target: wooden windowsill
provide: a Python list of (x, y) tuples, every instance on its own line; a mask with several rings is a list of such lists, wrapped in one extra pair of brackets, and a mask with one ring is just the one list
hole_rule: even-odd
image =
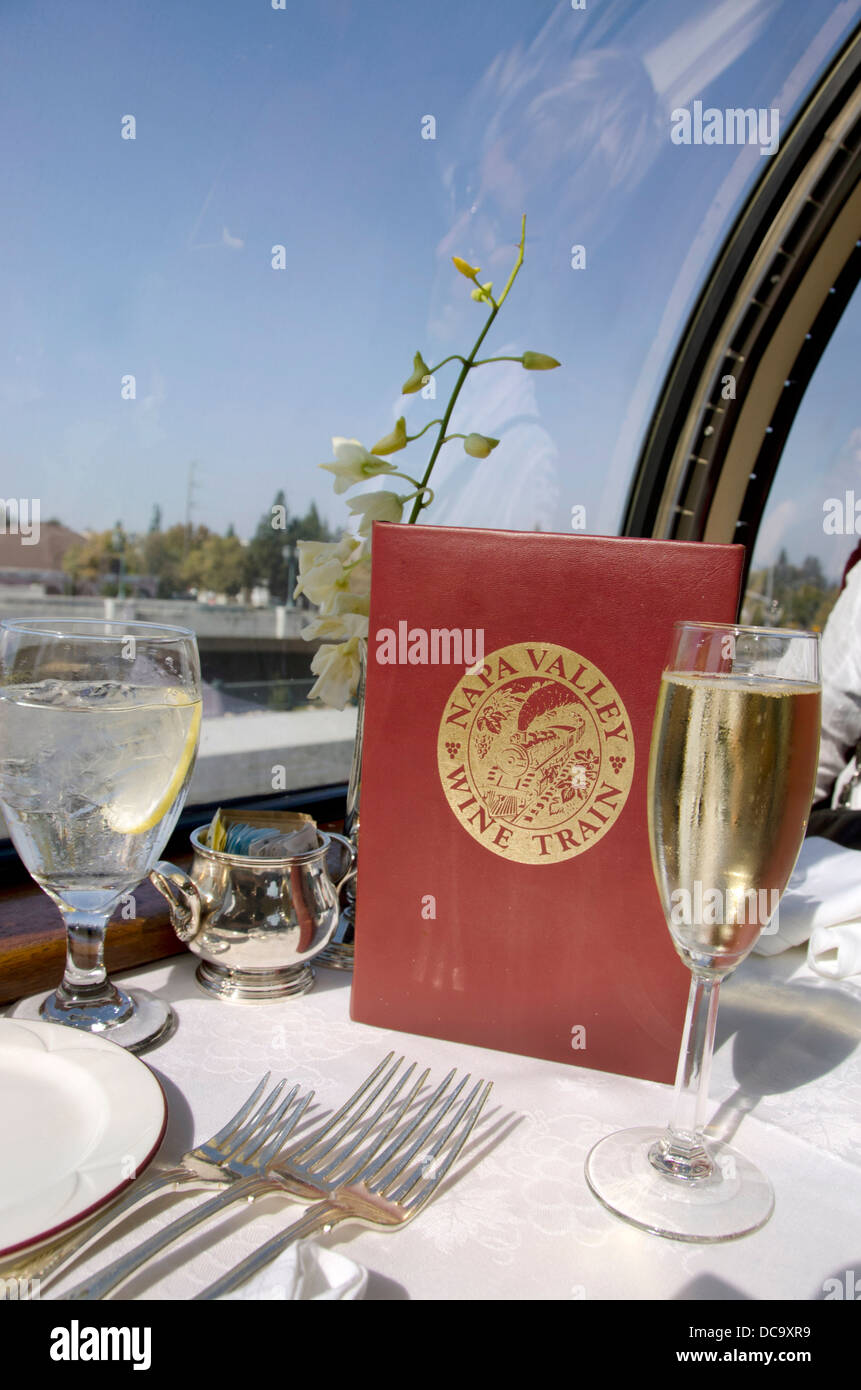
[[(65, 931), (59, 911), (42, 890), (30, 882), (11, 889), (0, 889), (0, 1006), (22, 997), (53, 988), (62, 978), (65, 956)], [(183, 952), (187, 949), (174, 934), (164, 898), (148, 883), (143, 883), (134, 892), (136, 916), (124, 921), (120, 909), (110, 924), (106, 938), (106, 969), (111, 974)]]

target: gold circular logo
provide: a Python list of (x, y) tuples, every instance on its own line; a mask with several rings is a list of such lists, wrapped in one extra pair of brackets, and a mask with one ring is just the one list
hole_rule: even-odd
[(634, 743), (630, 720), (619, 694), (598, 667), (576, 652), (535, 640), (511, 645), (486, 656), (479, 674), (464, 673), (445, 705), (438, 736), (438, 764), (442, 785), (451, 810), (471, 836), (492, 852), (517, 863), (549, 864), (567, 860), (591, 848), (612, 827), (627, 800), (634, 774)]

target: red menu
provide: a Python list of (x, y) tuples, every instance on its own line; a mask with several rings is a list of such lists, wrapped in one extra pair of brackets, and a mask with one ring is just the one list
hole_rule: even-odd
[(690, 977), (672, 946), (655, 886), (648, 841), (646, 792), (652, 719), (673, 625), (679, 619), (732, 623), (736, 617), (743, 559), (742, 546), (376, 523), (374, 527), (352, 1017), (366, 1023), (666, 1082), (674, 1077)]

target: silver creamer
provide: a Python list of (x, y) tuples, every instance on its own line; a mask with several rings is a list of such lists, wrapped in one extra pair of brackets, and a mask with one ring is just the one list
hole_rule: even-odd
[[(256, 857), (213, 851), (206, 842), (208, 827), (201, 827), (190, 836), (194, 854), (190, 875), (167, 861), (158, 862), (149, 877), (168, 902), (172, 925), (178, 937), (201, 959), (196, 974), (202, 989), (218, 998), (237, 1003), (271, 1002), (306, 992), (314, 984), (310, 961), (329, 944), (339, 923), (339, 889), (355, 875), (355, 853), (349, 841), (334, 832), (317, 831), (317, 848), (285, 858)], [(334, 878), (329, 867), (336, 843), (342, 850), (342, 863)]]

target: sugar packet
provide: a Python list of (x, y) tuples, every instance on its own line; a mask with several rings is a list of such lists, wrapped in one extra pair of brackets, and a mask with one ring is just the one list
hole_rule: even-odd
[(318, 839), (316, 825), (312, 818), (304, 813), (255, 811), (238, 809), (224, 810), (219, 808), (210, 825), (206, 838), (209, 847), (218, 852), (254, 857), (275, 858), (291, 857), (318, 848)]

